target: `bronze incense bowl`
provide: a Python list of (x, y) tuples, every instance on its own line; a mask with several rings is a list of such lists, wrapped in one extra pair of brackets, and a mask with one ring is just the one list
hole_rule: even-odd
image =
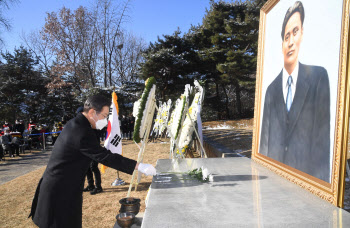
[(124, 212), (126, 213), (121, 213), (116, 216), (117, 222), (119, 226), (123, 228), (127, 228), (131, 227), (134, 222), (135, 216), (134, 214), (129, 212)]
[(136, 216), (138, 213), (140, 209), (140, 202), (141, 200), (137, 198), (129, 197), (128, 198), (124, 198), (119, 201), (119, 202), (121, 205), (121, 207), (119, 211), (121, 213), (128, 212), (132, 213)]

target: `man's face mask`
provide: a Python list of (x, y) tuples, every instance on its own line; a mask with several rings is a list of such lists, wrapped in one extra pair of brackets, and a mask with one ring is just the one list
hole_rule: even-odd
[(98, 116), (96, 111), (95, 110), (95, 114), (98, 120), (96, 122), (95, 120), (96, 129), (100, 130), (104, 128), (108, 123), (107, 118), (102, 119), (98, 119)]

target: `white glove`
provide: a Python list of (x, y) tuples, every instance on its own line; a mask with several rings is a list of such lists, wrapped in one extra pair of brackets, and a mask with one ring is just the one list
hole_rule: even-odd
[(149, 175), (153, 176), (156, 175), (156, 169), (150, 164), (139, 163), (138, 167), (138, 171), (139, 171), (147, 176), (151, 176)]

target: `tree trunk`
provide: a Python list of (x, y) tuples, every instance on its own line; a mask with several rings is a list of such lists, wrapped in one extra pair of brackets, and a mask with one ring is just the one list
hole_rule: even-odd
[(224, 92), (226, 100), (225, 104), (226, 108), (225, 106), (226, 110), (227, 116), (226, 115), (227, 119), (230, 119), (229, 104), (229, 99), (226, 91), (225, 86), (226, 85), (222, 84), (222, 88)]
[(220, 119), (220, 109), (219, 111), (220, 106), (219, 91), (219, 86), (217, 82), (215, 82), (216, 86), (216, 99), (217, 101), (215, 106), (216, 106), (217, 115), (217, 119)]
[(236, 93), (236, 105), (239, 118), (243, 117), (242, 116), (241, 98), (240, 91), (241, 93), (241, 89), (240, 86), (238, 82), (235, 82), (234, 85), (235, 85)]
[(112, 77), (112, 68), (111, 63), (112, 65), (112, 60), (110, 57), (108, 60), (109, 64), (108, 65), (109, 70), (108, 68), (109, 74), (109, 78), (110, 86), (113, 86)]
[(103, 57), (104, 61), (103, 59), (104, 64), (103, 62), (104, 66), (104, 86), (107, 87), (108, 80), (107, 75), (107, 60), (106, 53), (106, 49), (107, 48), (103, 47)]

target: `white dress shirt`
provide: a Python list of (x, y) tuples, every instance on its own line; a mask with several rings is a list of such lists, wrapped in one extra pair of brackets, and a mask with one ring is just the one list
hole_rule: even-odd
[[(284, 99), (284, 100), (286, 104), (286, 100), (288, 91), (288, 77), (290, 76), (286, 70), (287, 69), (283, 68), (282, 83), (282, 87)], [(296, 85), (298, 77), (299, 65), (299, 61), (298, 63), (293, 71), (291, 75), (292, 77), (291, 89), (292, 91), (292, 102), (294, 99), (295, 92), (296, 88)]]

